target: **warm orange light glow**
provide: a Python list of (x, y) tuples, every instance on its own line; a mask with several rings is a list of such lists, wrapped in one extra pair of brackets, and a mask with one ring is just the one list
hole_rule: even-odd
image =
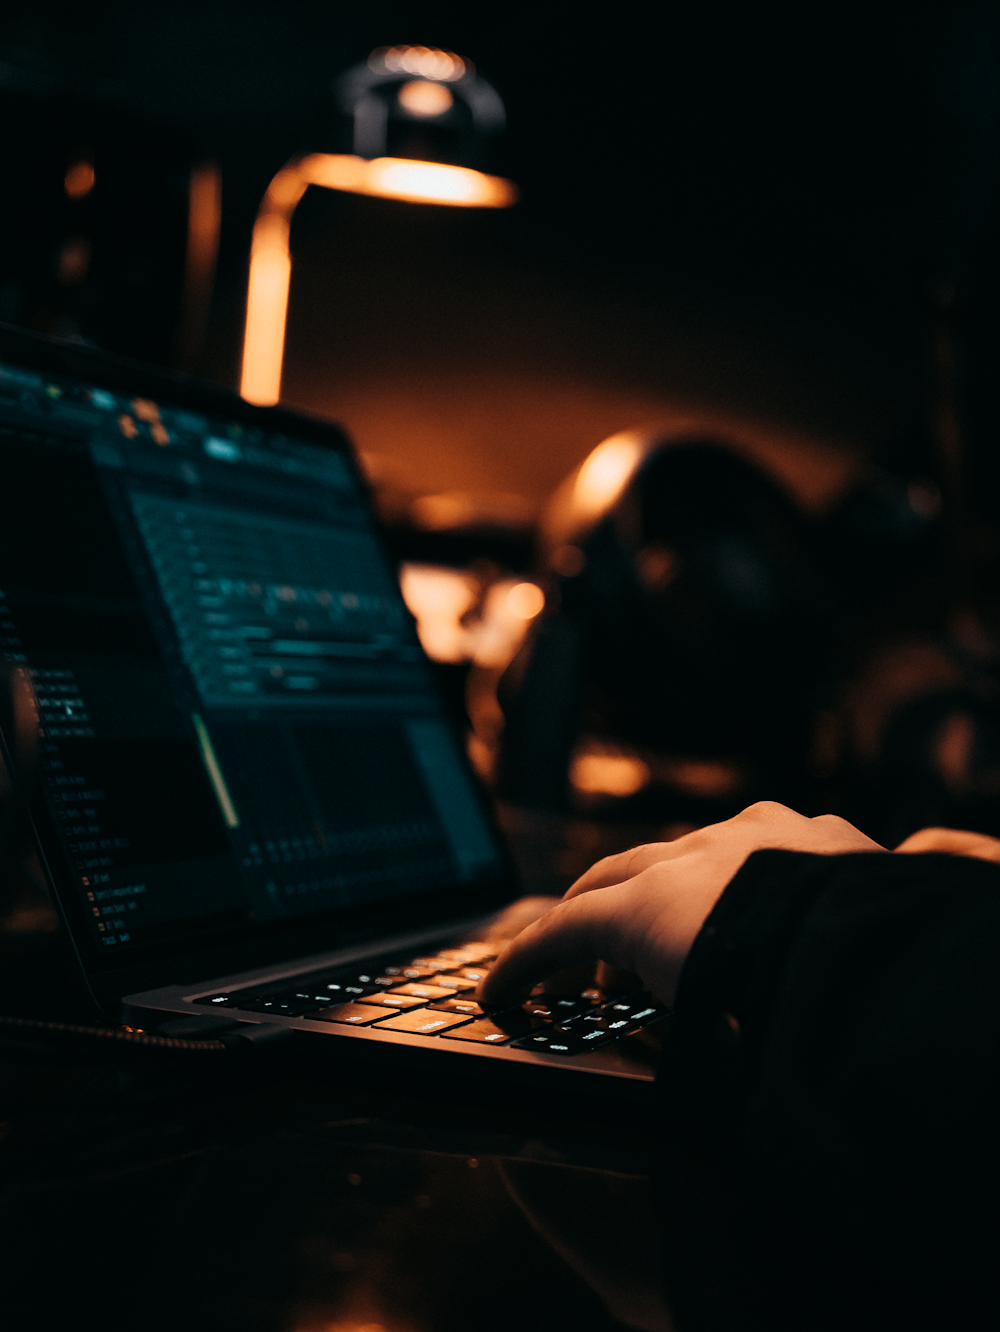
[(74, 286), (83, 281), (89, 270), (91, 255), (91, 243), (87, 238), (79, 236), (70, 236), (61, 246), (58, 257), (57, 275), (60, 282), (68, 286)]
[[(390, 1332), (382, 1322), (359, 1322), (353, 1319), (346, 1321), (339, 1319), (332, 1323), (323, 1316), (322, 1321), (316, 1322), (310, 1321), (296, 1327), (295, 1332)], [(360, 1177), (351, 1175), (348, 1181), (360, 1183)]]
[(189, 187), (189, 247), (193, 246), (204, 261), (214, 262), (221, 216), (221, 198), (222, 186), (221, 171), (215, 162), (206, 162), (196, 167), (192, 172)]
[(744, 775), (738, 764), (731, 761), (691, 758), (663, 758), (653, 763), (655, 774), (658, 781), (684, 793), (705, 798), (720, 798), (736, 794), (744, 783)]
[(517, 192), (512, 182), (467, 168), (445, 164), (400, 158), (384, 157), (369, 161), (352, 155), (314, 154), (300, 161), (298, 168), (306, 183), (347, 192), (412, 202), (429, 202), (447, 206), (499, 208), (511, 206), (517, 199)]
[(470, 574), (453, 568), (405, 563), (400, 570), (400, 584), (405, 602), (416, 620), (419, 639), (431, 659), (446, 662), (474, 661), (482, 666), (503, 668), (510, 662), (524, 640), (530, 622), (544, 607), (544, 595), (535, 584), (507, 579), (498, 580), (483, 593), (478, 579)]
[(436, 661), (455, 662), (468, 658), (467, 633), (461, 619), (472, 607), (476, 598), (476, 581), (460, 571), (441, 567), (406, 564), (400, 570), (401, 590), (408, 609), (417, 621), (418, 634), (425, 651)]
[(573, 500), (581, 515), (599, 514), (617, 499), (628, 482), (635, 467), (643, 455), (642, 440), (635, 434), (624, 432), (613, 436), (597, 446), (581, 466), (575, 482)]
[(444, 164), (387, 157), (370, 160), (343, 154), (312, 154), (287, 165), (275, 176), (265, 195), (253, 230), (240, 393), (245, 400), (261, 405), (275, 405), (279, 400), (291, 265), (288, 243), (291, 216), (308, 185), (397, 200), (476, 208), (509, 207), (518, 199), (512, 182), (466, 168)]
[(291, 262), (288, 244), (290, 217), (307, 186), (296, 164), (280, 171), (270, 185), (257, 217), (252, 238), (241, 386), (241, 394), (246, 400), (262, 405), (274, 405), (279, 399)]
[(217, 259), (221, 224), (222, 196), (222, 174), (217, 162), (203, 162), (193, 168), (189, 181), (188, 228), (184, 275), (175, 343), (175, 361), (179, 368), (192, 369), (203, 342), (208, 318)]
[(458, 206), (498, 208), (510, 206), (517, 199), (513, 186), (507, 181), (469, 169), (448, 165), (403, 159), (383, 158), (369, 164), (366, 192), (396, 199)]
[(643, 788), (650, 780), (650, 770), (642, 760), (622, 754), (594, 753), (581, 753), (573, 759), (570, 771), (570, 780), (575, 789), (585, 794), (624, 797), (634, 794)]
[(401, 106), (411, 115), (422, 118), (433, 118), (441, 115), (450, 109), (454, 102), (454, 98), (446, 86), (440, 83), (423, 80), (413, 80), (401, 85), (398, 94), (398, 99)]
[(287, 305), (291, 271), (290, 255), (262, 248), (252, 253), (247, 305), (246, 331), (240, 394), (248, 401), (262, 405), (272, 405), (279, 402)]
[(491, 491), (487, 492), (451, 491), (418, 496), (410, 503), (410, 518), (422, 529), (434, 531), (445, 531), (465, 527), (525, 528), (530, 526), (536, 515), (536, 507), (524, 496), (516, 493)]
[(158, 422), (160, 418), (159, 406), (153, 401), (148, 399), (136, 398), (131, 404), (135, 417), (148, 423)]
[(369, 58), (369, 67), (377, 72), (408, 73), (439, 81), (455, 82), (473, 71), (469, 63), (451, 52), (422, 46), (396, 46), (387, 48), (378, 48)]
[(545, 608), (545, 596), (541, 589), (536, 584), (529, 582), (523, 582), (512, 586), (507, 594), (507, 605), (512, 615), (525, 621), (533, 619)]
[(95, 181), (95, 171), (91, 162), (85, 160), (81, 160), (69, 166), (64, 178), (64, 186), (66, 194), (72, 199), (77, 200), (86, 197), (94, 187)]

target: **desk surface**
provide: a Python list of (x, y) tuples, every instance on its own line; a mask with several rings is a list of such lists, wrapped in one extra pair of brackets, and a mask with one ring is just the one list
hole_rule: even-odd
[(583, 1105), (474, 1082), (450, 1082), (348, 1063), (317, 1063), (288, 1055), (242, 1067), (193, 1072), (189, 1061), (54, 1053), (46, 1048), (0, 1047), (0, 1197), (0, 1265), (4, 1270), (5, 1326), (13, 1332), (99, 1323), (104, 1332), (185, 1328), (185, 1332), (376, 1332), (565, 1328), (578, 1332), (619, 1327), (600, 1298), (540, 1233), (538, 1216), (523, 1199), (554, 1193), (558, 1205), (573, 1211), (605, 1257), (604, 1230), (621, 1229), (621, 1216), (611, 1217), (649, 1169), (655, 1136), (650, 1115), (601, 1101)]

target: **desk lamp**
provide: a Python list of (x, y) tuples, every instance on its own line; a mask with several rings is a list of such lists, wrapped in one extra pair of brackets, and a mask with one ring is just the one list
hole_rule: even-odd
[(386, 155), (389, 120), (408, 121), (459, 132), (460, 155), (472, 159), (485, 137), (502, 129), (505, 119), (503, 104), (493, 87), (476, 73), (471, 63), (451, 53), (422, 46), (399, 46), (376, 49), (365, 63), (345, 72), (336, 85), (341, 108), (353, 119), (353, 154), (313, 153), (291, 159), (273, 178), (259, 207), (252, 238), (240, 394), (245, 400), (265, 406), (279, 402), (291, 268), (289, 244), (290, 222), (297, 206), (309, 185), (347, 192), (410, 202), (469, 208), (503, 208), (516, 203), (517, 191), (511, 182), (462, 164)]

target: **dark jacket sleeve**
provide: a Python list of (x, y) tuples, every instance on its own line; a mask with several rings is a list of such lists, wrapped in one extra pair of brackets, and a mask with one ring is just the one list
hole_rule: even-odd
[(701, 932), (685, 965), (658, 1078), (667, 1127), (662, 1183), (667, 1211), (667, 1294), (679, 1328), (935, 1328), (993, 1326), (1000, 1313), (1000, 1267), (997, 1245), (1000, 1030), (1000, 867), (947, 855), (854, 854), (831, 857), (765, 850), (754, 854), (729, 885)]

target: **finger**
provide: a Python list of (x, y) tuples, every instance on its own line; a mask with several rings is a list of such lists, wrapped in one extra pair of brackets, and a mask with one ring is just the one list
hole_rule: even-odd
[(643, 987), (643, 982), (637, 974), (612, 965), (604, 961), (599, 961), (594, 972), (594, 983), (599, 989), (608, 993), (630, 991), (640, 991)]
[[(579, 996), (583, 991), (596, 985), (594, 963), (588, 962), (581, 965), (558, 971), (545, 977), (541, 981), (544, 996), (561, 997), (570, 997)], [(532, 991), (533, 994), (538, 988), (537, 982)]]
[(977, 858), (995, 862), (1000, 861), (1000, 840), (984, 834), (945, 828), (932, 827), (922, 829), (908, 837), (895, 849), (896, 853), (915, 854), (930, 852), (940, 852)]
[(570, 886), (562, 900), (568, 900), (580, 894), (622, 883), (644, 869), (668, 856), (668, 848), (673, 848), (675, 843), (663, 842), (642, 845), (621, 853), (606, 857), (596, 863)]
[(808, 820), (812, 827), (821, 830), (831, 841), (835, 842), (838, 850), (883, 851), (887, 849), (869, 837), (841, 816), (826, 814), (813, 817)]
[(490, 922), (486, 933), (489, 940), (502, 944), (511, 939), (557, 904), (561, 899), (556, 896), (526, 896), (518, 899), (501, 910)]
[(527, 998), (534, 984), (559, 971), (596, 962), (600, 958), (594, 942), (599, 938), (604, 959), (615, 965), (627, 966), (627, 959), (615, 956), (615, 919), (622, 911), (621, 894), (612, 886), (599, 893), (588, 893), (558, 905), (514, 939), (499, 957), (480, 985), (477, 994), (482, 1001), (491, 1004), (515, 1003)]
[(710, 840), (723, 825), (717, 824), (698, 829), (670, 841), (645, 844), (599, 861), (573, 884), (563, 896), (565, 901), (586, 892), (626, 882), (655, 865), (671, 860), (677, 860), (690, 853), (693, 847)]

